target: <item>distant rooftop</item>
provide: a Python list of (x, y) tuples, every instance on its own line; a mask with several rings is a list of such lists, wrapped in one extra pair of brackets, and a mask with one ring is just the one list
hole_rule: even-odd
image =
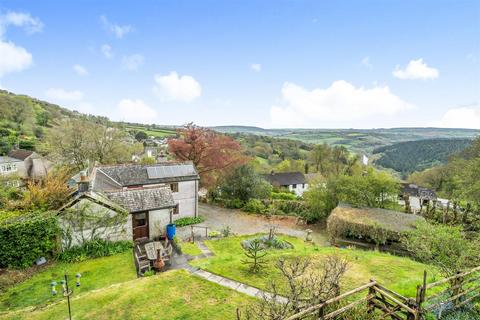
[(11, 150), (8, 154), (9, 157), (17, 159), (22, 161), (24, 160), (34, 153), (33, 151), (20, 149), (15, 149), (17, 150)]
[(272, 185), (277, 186), (286, 186), (296, 184), (303, 184), (307, 183), (304, 174), (300, 172), (284, 172), (280, 173), (273, 173), (265, 175), (263, 175), (264, 179), (271, 183)]

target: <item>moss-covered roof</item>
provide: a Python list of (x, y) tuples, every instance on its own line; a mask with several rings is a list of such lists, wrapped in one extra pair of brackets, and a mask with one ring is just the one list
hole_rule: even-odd
[(424, 221), (425, 219), (421, 216), (394, 211), (376, 208), (354, 208), (347, 205), (340, 205), (332, 211), (331, 216), (344, 220), (351, 223), (376, 226), (388, 230), (396, 232), (403, 232), (411, 230), (415, 226), (418, 221)]

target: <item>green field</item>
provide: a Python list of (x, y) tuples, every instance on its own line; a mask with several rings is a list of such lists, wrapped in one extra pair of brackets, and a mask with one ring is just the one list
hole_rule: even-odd
[(126, 126), (126, 130), (135, 132), (137, 131), (141, 131), (145, 132), (148, 136), (152, 136), (156, 138), (161, 138), (174, 136), (176, 135), (176, 131), (172, 129), (158, 129), (146, 127), (138, 125), (136, 126)]

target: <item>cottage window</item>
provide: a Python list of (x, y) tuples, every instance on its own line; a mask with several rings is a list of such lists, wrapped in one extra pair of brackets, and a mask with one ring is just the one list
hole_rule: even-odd
[(171, 191), (174, 192), (178, 192), (179, 188), (178, 183), (171, 183), (170, 186)]
[(174, 215), (179, 214), (179, 205), (177, 204), (173, 209), (173, 213)]
[(139, 227), (140, 226), (145, 226), (147, 223), (147, 218), (146, 213), (138, 213), (134, 215), (134, 222), (135, 226)]
[(294, 189), (296, 189), (297, 185), (298, 184), (293, 184), (292, 187)]
[(16, 164), (12, 164), (8, 163), (9, 164), (6, 164), (2, 166), (2, 170), (3, 172), (7, 172), (16, 171), (17, 169)]

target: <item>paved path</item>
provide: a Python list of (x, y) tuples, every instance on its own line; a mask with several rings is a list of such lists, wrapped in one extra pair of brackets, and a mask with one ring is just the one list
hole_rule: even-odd
[[(267, 297), (272, 299), (272, 295), (269, 293), (259, 289), (237, 281), (212, 273), (192, 266), (187, 263), (181, 267), (186, 270), (192, 274), (200, 277), (217, 284), (234, 290), (248, 295), (253, 297), (260, 298)], [(206, 245), (202, 242), (196, 242), (196, 243), (202, 252), (202, 256), (212, 256), (213, 254)], [(287, 298), (279, 296), (275, 297), (277, 302), (282, 303), (287, 303)]]
[[(319, 224), (309, 225), (297, 225), (294, 218), (288, 217), (282, 217), (270, 220), (265, 216), (245, 213), (240, 210), (229, 209), (202, 203), (199, 203), (199, 214), (207, 219), (199, 225), (207, 226), (213, 230), (219, 231), (226, 226), (230, 227), (232, 232), (239, 235), (259, 233), (267, 233), (272, 223), (277, 226), (277, 232), (280, 233), (302, 238), (306, 236), (306, 229), (311, 229), (314, 242), (319, 245), (329, 245), (328, 241), (328, 237), (324, 226)], [(185, 239), (190, 237), (191, 230), (188, 225), (187, 227), (177, 228), (177, 234), (180, 238)], [(196, 229), (196, 236), (204, 236), (204, 230)]]

